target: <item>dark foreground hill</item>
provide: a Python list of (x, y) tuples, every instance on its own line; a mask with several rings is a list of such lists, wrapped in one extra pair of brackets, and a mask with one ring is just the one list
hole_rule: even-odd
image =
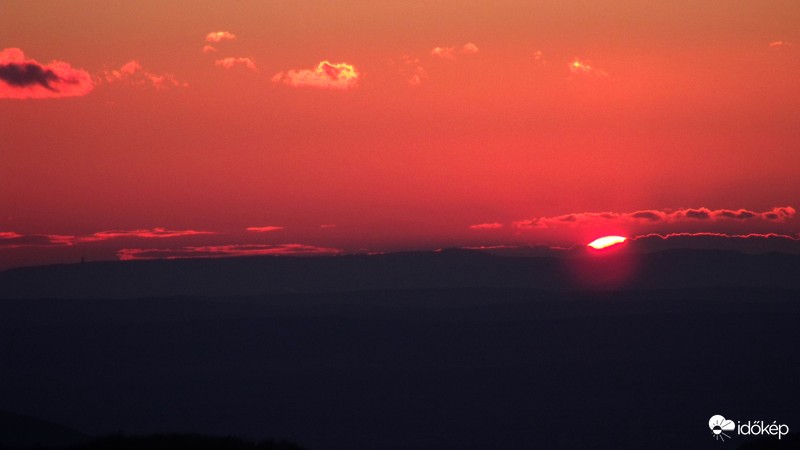
[(0, 272), (0, 298), (130, 298), (176, 296), (258, 295), (268, 293), (327, 292), (392, 289), (445, 289), (483, 287), (541, 289), (552, 291), (642, 289), (665, 289), (732, 286), (800, 289), (800, 255), (773, 253), (752, 255), (730, 251), (702, 250), (677, 250), (646, 254), (615, 252), (604, 254), (565, 252), (565, 256), (519, 257), (503, 257), (470, 250), (446, 250), (438, 252), (419, 252), (376, 255), (352, 255), (321, 257), (254, 257), (246, 258), (104, 262), (14, 269)]
[(313, 450), (424, 449), (735, 449), (755, 438), (735, 435), (724, 442), (715, 442), (707, 421), (719, 413), (730, 419), (775, 421), (800, 428), (800, 351), (800, 304), (797, 291), (771, 288), (709, 288), (562, 293), (520, 288), (452, 288), (360, 291), (271, 295), (134, 299), (54, 299), (0, 300), (0, 399), (4, 409), (36, 416), (97, 436), (110, 433), (196, 433), (237, 436), (250, 440), (284, 438)]
[(22, 427), (26, 436), (21, 436), (19, 430), (13, 430), (12, 427), (20, 424), (13, 414), (0, 412), (0, 450), (43, 450), (47, 449), (58, 450), (304, 450), (300, 446), (284, 441), (265, 440), (254, 442), (227, 436), (209, 436), (197, 434), (160, 434), (137, 436), (117, 434), (92, 438), (82, 435), (45, 440), (42, 436), (52, 436), (53, 428), (62, 428), (56, 425), (45, 423), (37, 419), (26, 418)]
[(89, 437), (80, 432), (58, 424), (36, 418), (0, 410), (0, 448), (37, 448), (64, 447), (82, 444), (89, 441)]

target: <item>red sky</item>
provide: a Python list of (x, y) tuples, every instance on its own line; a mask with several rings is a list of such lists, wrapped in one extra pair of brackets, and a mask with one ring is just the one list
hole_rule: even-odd
[(797, 238), (800, 231), (794, 209), (800, 196), (800, 4), (796, 1), (486, 1), (188, 2), (136, 1), (37, 2), (6, 0), (0, 10), (0, 268), (57, 262), (147, 256), (371, 251), (490, 245), (576, 245), (603, 234), (639, 235), (680, 233), (777, 234)]

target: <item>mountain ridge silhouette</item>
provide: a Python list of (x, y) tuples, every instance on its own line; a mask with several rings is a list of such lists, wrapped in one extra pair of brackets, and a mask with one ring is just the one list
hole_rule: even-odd
[[(646, 254), (623, 253), (597, 254), (574, 252), (568, 257), (517, 257), (492, 255), (481, 251), (459, 249), (434, 252), (413, 252), (361, 255), (298, 257), (275, 256), (259, 257), (95, 262), (10, 269), (0, 272), (0, 298), (131, 298), (173, 296), (255, 295), (270, 293), (323, 292), (381, 289), (508, 287), (557, 291), (682, 288), (730, 286), (800, 289), (800, 255), (778, 253), (748, 254), (727, 250), (669, 250)], [(614, 272), (618, 270), (630, 272), (624, 277)]]

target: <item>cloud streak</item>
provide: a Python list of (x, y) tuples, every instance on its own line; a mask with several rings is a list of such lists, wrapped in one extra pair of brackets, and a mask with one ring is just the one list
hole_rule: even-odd
[(122, 230), (114, 230), (102, 231), (83, 236), (50, 234), (22, 234), (14, 232), (0, 232), (0, 248), (40, 247), (63, 246), (71, 246), (81, 243), (86, 243), (106, 241), (117, 239), (160, 239), (204, 235), (213, 235), (218, 233), (208, 231), (186, 230), (170, 230), (163, 228), (152, 228), (150, 229)]
[(71, 97), (87, 95), (95, 86), (89, 73), (83, 70), (72, 68), (67, 62), (53, 61), (46, 65), (25, 57), (24, 53), (19, 48), (6, 48), (0, 52), (0, 98), (19, 99), (37, 99)]
[(773, 41), (768, 44), (769, 48), (775, 51), (779, 51), (780, 50), (789, 48), (794, 46), (795, 45), (791, 42), (783, 40), (779, 40), (777, 41)]
[(227, 31), (218, 31), (214, 32), (211, 32), (206, 35), (205, 40), (207, 42), (214, 43), (218, 43), (222, 41), (231, 41), (237, 39), (236, 35)]
[(608, 73), (601, 69), (595, 67), (582, 60), (575, 58), (569, 64), (569, 68), (572, 74), (579, 75), (593, 75), (601, 77), (607, 77)]
[(470, 225), (468, 228), (472, 230), (489, 230), (503, 228), (503, 224), (495, 222), (496, 223), (485, 223)]
[(214, 66), (222, 67), (226, 69), (231, 69), (237, 66), (242, 66), (252, 71), (257, 72), (258, 70), (256, 65), (253, 59), (248, 57), (229, 57), (227, 58), (219, 59), (214, 62)]
[(474, 44), (469, 42), (461, 46), (445, 47), (434, 47), (431, 51), (432, 56), (444, 59), (454, 60), (461, 56), (475, 54), (479, 52), (479, 48)]
[(113, 230), (97, 232), (87, 236), (78, 237), (78, 242), (85, 242), (104, 241), (113, 239), (126, 238), (157, 239), (216, 234), (216, 232), (191, 230), (168, 230), (164, 228), (154, 228), (150, 229), (122, 230)]
[(197, 258), (211, 258), (272, 255), (277, 256), (331, 255), (342, 253), (340, 249), (322, 247), (300, 244), (280, 244), (276, 245), (247, 244), (243, 245), (188, 246), (177, 249), (146, 249), (128, 248), (119, 250), (117, 255), (120, 260), (178, 259)]
[(428, 76), (427, 71), (420, 64), (420, 59), (406, 55), (404, 55), (396, 60), (390, 60), (390, 65), (397, 66), (401, 75), (406, 78), (408, 85), (413, 86), (419, 86)]
[(150, 72), (144, 69), (139, 62), (134, 59), (122, 65), (119, 69), (103, 71), (103, 78), (104, 82), (111, 83), (123, 82), (135, 86), (141, 86), (150, 85), (158, 90), (173, 87), (188, 87), (188, 83), (179, 81), (171, 74), (166, 73), (158, 74)]
[(543, 228), (563, 226), (580, 226), (595, 225), (599, 222), (610, 222), (646, 224), (688, 222), (717, 221), (740, 221), (757, 220), (773, 222), (780, 222), (790, 219), (796, 215), (796, 210), (790, 206), (776, 207), (766, 212), (759, 212), (743, 209), (734, 210), (722, 209), (695, 208), (674, 210), (644, 210), (624, 213), (608, 212), (598, 212), (576, 213), (557, 216), (532, 218), (513, 222), (511, 226), (521, 229)]
[(315, 68), (309, 69), (290, 70), (277, 73), (272, 78), (273, 84), (280, 84), (295, 88), (305, 87), (322, 89), (341, 90), (347, 90), (357, 87), (359, 79), (359, 73), (355, 67), (346, 63), (331, 63), (326, 60), (319, 63)]
[(262, 227), (250, 227), (246, 228), (247, 231), (252, 232), (259, 232), (259, 233), (275, 231), (281, 230), (284, 228), (280, 226), (264, 226)]
[(74, 245), (76, 237), (69, 235), (48, 235), (36, 234), (26, 235), (14, 232), (0, 232), (0, 249), (22, 248), (29, 247), (61, 247)]

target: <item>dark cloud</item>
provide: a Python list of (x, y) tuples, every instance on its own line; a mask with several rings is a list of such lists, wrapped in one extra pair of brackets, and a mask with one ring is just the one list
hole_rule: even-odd
[(526, 229), (543, 228), (547, 226), (540, 222), (538, 218), (534, 219), (529, 219), (516, 221), (512, 222), (512, 227), (522, 229)]
[(716, 214), (720, 217), (735, 219), (748, 219), (756, 217), (758, 214), (751, 211), (742, 210), (736, 211), (725, 210), (721, 210)]
[(37, 84), (52, 91), (57, 91), (50, 83), (61, 80), (52, 70), (46, 69), (39, 65), (31, 63), (21, 64), (11, 64), (0, 64), (0, 80), (4, 81), (8, 84), (12, 86), (22, 87)]
[(629, 214), (629, 217), (636, 219), (640, 219), (653, 222), (663, 220), (664, 216), (664, 213), (656, 211), (639, 211)]
[(768, 212), (762, 213), (762, 217), (768, 220), (784, 220), (792, 218), (796, 214), (796, 210), (789, 206), (785, 207), (777, 207)]
[(688, 209), (683, 211), (682, 214), (686, 217), (691, 219), (704, 220), (710, 219), (711, 217), (709, 210), (703, 208), (699, 209)]
[(86, 95), (93, 89), (94, 85), (90, 75), (85, 71), (73, 68), (65, 62), (54, 61), (46, 65), (25, 57), (24, 53), (18, 48), (8, 48), (0, 51), (0, 98), (14, 98), (18, 99), (35, 98), (53, 98)]

